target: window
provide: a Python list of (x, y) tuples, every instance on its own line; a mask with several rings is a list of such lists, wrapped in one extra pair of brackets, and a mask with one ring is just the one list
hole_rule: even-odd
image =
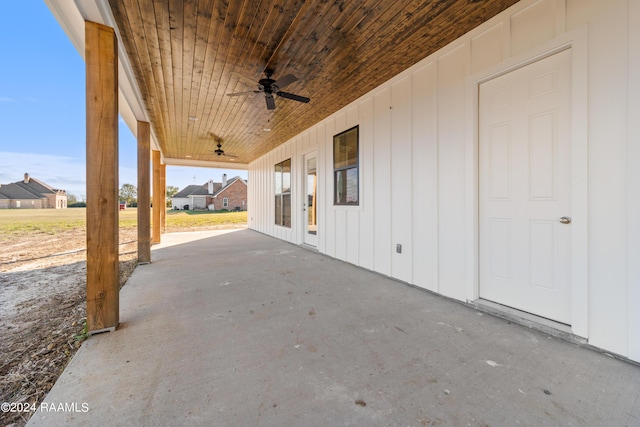
[(275, 224), (286, 227), (291, 227), (291, 158), (275, 165)]
[(223, 198), (223, 207), (226, 208), (228, 207), (228, 198)]
[(358, 147), (359, 141), (358, 130), (357, 126), (346, 131), (334, 136), (333, 143), (334, 177), (334, 205), (359, 205), (359, 172)]

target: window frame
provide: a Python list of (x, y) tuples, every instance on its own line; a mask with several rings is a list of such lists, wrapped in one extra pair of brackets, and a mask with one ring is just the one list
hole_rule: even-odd
[[(291, 199), (292, 193), (292, 159), (288, 158), (274, 165), (274, 221), (275, 225), (291, 229), (292, 225)], [(288, 187), (285, 188), (285, 173), (288, 173)], [(285, 172), (285, 167), (288, 163), (288, 172)], [(278, 174), (280, 174), (280, 179), (278, 179)]]
[(229, 203), (228, 202), (228, 198), (224, 197), (226, 198), (223, 198), (223, 206), (224, 208), (228, 208)]
[[(360, 206), (360, 161), (359, 156), (360, 152), (359, 147), (359, 125), (357, 125), (348, 129), (333, 136), (333, 142), (332, 146), (333, 152), (333, 206)], [(339, 138), (344, 136), (355, 130), (355, 138), (356, 146), (355, 163), (340, 167), (336, 167), (336, 144)], [(355, 170), (356, 192), (356, 202), (338, 202), (338, 174), (345, 172), (345, 177), (349, 170)]]

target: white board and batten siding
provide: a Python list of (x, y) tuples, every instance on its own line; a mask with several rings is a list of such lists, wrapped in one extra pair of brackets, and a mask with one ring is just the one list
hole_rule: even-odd
[[(572, 332), (587, 339), (593, 345), (640, 362), (640, 143), (640, 3), (635, 0), (522, 0), (517, 4), (252, 163), (249, 172), (249, 228), (300, 245), (304, 239), (303, 158), (306, 153), (318, 151), (318, 250), (328, 255), (461, 301), (472, 301), (482, 296), (479, 281), (479, 149), (478, 120), (479, 88), (482, 83), (567, 49), (571, 56), (571, 179), (574, 185), (571, 195), (572, 243), (570, 260), (571, 292), (570, 323)], [(333, 206), (332, 136), (359, 125), (359, 206)], [(274, 164), (292, 158), (292, 228), (274, 225)], [(402, 253), (395, 252), (397, 244), (402, 245)]]

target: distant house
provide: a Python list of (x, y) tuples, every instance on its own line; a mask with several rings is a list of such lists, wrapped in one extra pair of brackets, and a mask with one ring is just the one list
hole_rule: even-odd
[(247, 210), (247, 185), (246, 181), (239, 177), (235, 177), (228, 180), (225, 173), (222, 178), (222, 183), (217, 183), (210, 180), (206, 183), (202, 185), (189, 185), (177, 193), (172, 198), (172, 209), (183, 210), (195, 210), (199, 209), (218, 210)]
[(0, 209), (7, 209), (14, 208), (19, 209), (62, 209), (67, 208), (67, 196), (65, 190), (56, 189), (32, 177), (25, 172), (23, 180), (8, 184), (0, 184)]

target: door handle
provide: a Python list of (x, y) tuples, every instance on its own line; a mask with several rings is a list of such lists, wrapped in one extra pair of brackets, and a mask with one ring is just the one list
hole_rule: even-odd
[(570, 224), (571, 222), (571, 218), (569, 217), (561, 217), (560, 220), (561, 223), (564, 224)]

